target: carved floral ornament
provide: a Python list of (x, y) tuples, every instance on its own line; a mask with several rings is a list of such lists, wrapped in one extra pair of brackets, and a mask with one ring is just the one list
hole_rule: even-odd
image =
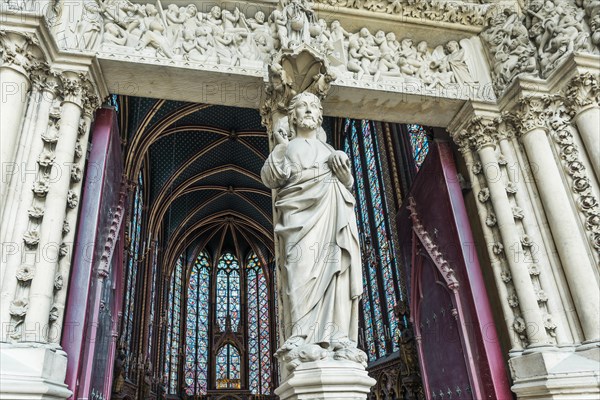
[[(54, 70), (46, 60), (43, 52), (39, 46), (39, 41), (36, 36), (30, 33), (17, 32), (5, 30), (0, 30), (0, 66), (10, 66), (19, 70), (29, 77), (33, 85), (55, 94), (59, 94), (67, 101), (72, 101), (78, 104), (82, 102), (86, 113), (91, 115), (101, 104), (100, 99), (97, 93), (88, 73)], [(46, 135), (42, 139), (49, 142), (55, 142), (57, 138)], [(55, 119), (57, 130), (60, 113)]]
[(43, 59), (43, 53), (39, 47), (39, 43), (36, 37), (29, 33), (21, 33), (4, 30), (0, 30), (0, 66), (9, 66), (21, 71), (31, 72), (39, 67)]
[[(466, 151), (469, 149), (479, 150), (486, 146), (495, 146), (496, 142), (497, 125), (497, 121), (491, 118), (480, 116), (474, 116), (466, 125), (466, 126), (458, 130), (456, 134), (453, 135), (453, 139), (461, 149), (461, 151)], [(474, 167), (474, 173), (478, 174), (482, 171), (480, 166)]]
[(570, 82), (564, 92), (565, 101), (570, 108), (573, 115), (577, 114), (587, 107), (600, 105), (600, 86), (598, 80), (598, 76), (588, 72), (575, 76)]
[(569, 116), (556, 110), (552, 115), (548, 122), (551, 137), (558, 147), (559, 156), (564, 170), (570, 178), (571, 193), (579, 210), (583, 215), (585, 219), (585, 228), (587, 232), (590, 243), (597, 253), (600, 254), (600, 205), (591, 184), (589, 174), (582, 160), (578, 147), (575, 143), (573, 135), (573, 129), (570, 123)]

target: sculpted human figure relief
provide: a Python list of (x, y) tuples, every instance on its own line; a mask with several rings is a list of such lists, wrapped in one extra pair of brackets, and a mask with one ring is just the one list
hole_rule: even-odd
[[(410, 38), (396, 38), (394, 32), (377, 31), (373, 35), (366, 26), (353, 33), (346, 31), (336, 19), (329, 26), (324, 19), (317, 19), (309, 0), (296, 0), (280, 3), (268, 17), (260, 10), (252, 17), (244, 15), (239, 9), (227, 10), (216, 5), (206, 14), (200, 13), (193, 3), (183, 8), (170, 3), (163, 11), (152, 4), (134, 4), (127, 0), (97, 0), (101, 5), (100, 10), (105, 22), (102, 35), (102, 51), (119, 52), (117, 48), (121, 46), (133, 47), (144, 57), (153, 54), (159, 58), (167, 57), (175, 61), (208, 63), (231, 67), (262, 69), (274, 53), (283, 49), (292, 50), (303, 44), (309, 46), (326, 58), (340, 80), (352, 80), (383, 83), (409, 82), (423, 85), (425, 90), (433, 90), (440, 86), (444, 89), (449, 84), (474, 85), (488, 78), (474, 75), (471, 61), (473, 47), (463, 48), (463, 42), (451, 41), (431, 52), (426, 41), (416, 43)], [(514, 34), (523, 35), (517, 28)]]
[(277, 251), (285, 342), (276, 354), (289, 371), (304, 363), (328, 358), (349, 360), (366, 365), (366, 354), (357, 348), (358, 328), (358, 305), (362, 294), (361, 261), (357, 228), (354, 211), (355, 201), (351, 192), (353, 180), (347, 155), (326, 143), (326, 135), (322, 127), (322, 110), (319, 98), (305, 91), (292, 97), (287, 116), (273, 134), (275, 145), (261, 171), (262, 182), (268, 187), (277, 190), (275, 197), (275, 230), (278, 246)]
[(563, 60), (565, 56), (575, 51), (590, 52), (597, 53), (597, 50), (592, 48), (591, 35), (590, 29), (584, 19), (585, 11), (580, 8), (573, 2), (562, 0), (533, 0), (528, 4), (526, 23), (531, 40), (537, 45), (542, 73), (546, 75), (551, 71)]
[(493, 14), (490, 19), (488, 29), (481, 33), (481, 37), (487, 44), (493, 63), (492, 74), (494, 87), (498, 92), (502, 92), (507, 85), (519, 74), (531, 74), (535, 75), (537, 72), (537, 63), (535, 49), (532, 43), (529, 39), (529, 33), (516, 13), (508, 8), (500, 12)]

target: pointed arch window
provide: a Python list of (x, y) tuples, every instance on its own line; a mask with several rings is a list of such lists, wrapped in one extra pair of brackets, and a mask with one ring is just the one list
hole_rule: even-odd
[(173, 394), (178, 394), (178, 367), (180, 342), (181, 320), (182, 293), (184, 269), (184, 259), (182, 254), (177, 260), (171, 277), (169, 289), (168, 301), (166, 347), (164, 373), (168, 386), (168, 393)]
[(217, 267), (216, 288), (216, 318), (218, 327), (221, 332), (225, 332), (228, 324), (230, 324), (230, 329), (234, 332), (238, 330), (240, 319), (240, 277), (239, 264), (237, 259), (232, 253), (228, 252), (221, 256)]
[(267, 282), (262, 265), (255, 253), (250, 253), (247, 259), (246, 268), (247, 297), (248, 317), (248, 364), (249, 388), (253, 394), (269, 394), (271, 389), (270, 327), (269, 310), (269, 292)]
[(363, 257), (363, 283), (366, 291), (363, 297), (363, 316), (366, 349), (371, 361), (398, 349), (397, 341), (392, 339), (398, 334), (398, 322), (394, 314), (394, 310), (399, 298), (397, 267), (394, 258), (395, 251), (388, 220), (386, 194), (378, 152), (377, 136), (374, 125), (371, 121), (346, 120), (345, 131), (345, 150), (351, 160), (356, 181), (355, 189), (357, 200), (356, 212)]
[[(251, 252), (241, 263), (232, 252), (226, 251), (213, 261), (206, 250), (201, 250), (191, 266), (186, 267), (183, 255), (178, 259), (169, 282), (166, 313), (167, 321), (165, 340), (164, 381), (167, 387), (167, 394), (178, 395), (188, 398), (206, 395), (210, 389), (245, 389), (256, 395), (272, 395), (275, 384), (271, 354), (273, 335), (270, 295), (272, 291), (267, 271), (255, 253)], [(248, 317), (241, 318), (241, 312)]]
[(410, 141), (412, 152), (413, 159), (417, 170), (421, 167), (429, 150), (429, 140), (426, 132), (423, 126), (415, 124), (408, 124), (406, 126), (409, 133)]
[(217, 353), (216, 362), (216, 377), (217, 389), (236, 389), (241, 387), (240, 372), (240, 363), (241, 363), (239, 350), (233, 345), (228, 343), (221, 347)]
[(128, 355), (125, 368), (129, 376), (132, 370), (131, 359), (134, 344), (132, 340), (134, 328), (134, 310), (136, 294), (137, 276), (138, 263), (140, 259), (143, 247), (142, 240), (142, 219), (143, 197), (143, 183), (142, 172), (139, 171), (137, 185), (134, 194), (132, 210), (132, 218), (129, 227), (128, 236), (130, 243), (128, 250), (128, 258), (126, 268), (126, 285), (124, 305), (124, 318), (123, 337), (125, 342), (125, 346)]
[(190, 395), (199, 395), (206, 394), (207, 388), (208, 366), (209, 318), (209, 310), (210, 264), (208, 254), (202, 250), (198, 256), (191, 270), (187, 290), (187, 306), (185, 360), (184, 369), (186, 393)]

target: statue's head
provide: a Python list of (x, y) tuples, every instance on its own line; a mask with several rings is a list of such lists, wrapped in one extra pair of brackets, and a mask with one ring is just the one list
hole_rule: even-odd
[(307, 92), (303, 92), (294, 96), (291, 100), (288, 109), (288, 119), (292, 138), (296, 136), (296, 128), (300, 127), (319, 131), (317, 135), (319, 139), (323, 140), (323, 138), (320, 131), (322, 130), (321, 125), (323, 121), (323, 111), (320, 99), (314, 94)]
[(457, 41), (449, 41), (445, 46), (446, 51), (449, 55), (450, 54), (459, 50), (460, 48), (460, 47)]
[(186, 11), (189, 17), (195, 17), (197, 14), (197, 9), (195, 5), (193, 4), (191, 4), (186, 7)]

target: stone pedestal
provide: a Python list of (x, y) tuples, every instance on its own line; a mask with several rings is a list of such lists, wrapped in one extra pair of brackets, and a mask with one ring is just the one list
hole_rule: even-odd
[(72, 394), (64, 383), (65, 379), (67, 360), (67, 354), (55, 345), (48, 345), (24, 343), (14, 344), (0, 343), (0, 399), (20, 400), (57, 399), (66, 399)]
[(281, 400), (297, 400), (344, 399), (353, 400), (366, 399), (371, 387), (377, 382), (369, 376), (361, 364), (349, 361), (324, 360), (304, 363), (297, 367), (281, 384), (275, 391)]
[(514, 382), (512, 389), (517, 395), (519, 399), (548, 399), (555, 400), (596, 399), (600, 397), (600, 347), (592, 345), (577, 351), (556, 349), (556, 351), (547, 351), (536, 353), (525, 354), (512, 358), (509, 362)]

